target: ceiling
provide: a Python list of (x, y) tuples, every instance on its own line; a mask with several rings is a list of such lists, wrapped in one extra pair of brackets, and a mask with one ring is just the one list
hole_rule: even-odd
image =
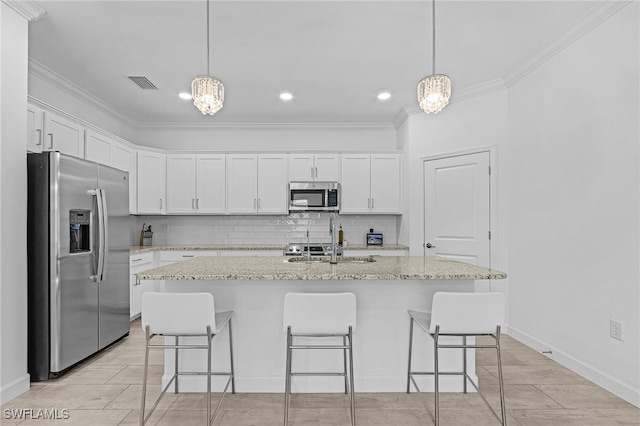
[[(225, 84), (225, 107), (213, 116), (203, 116), (191, 103), (178, 97), (179, 92), (189, 92), (193, 76), (206, 74), (206, 1), (114, 1), (58, 1), (40, 0), (39, 5), (47, 11), (42, 18), (29, 24), (29, 57), (105, 102), (137, 124), (182, 123), (390, 123), (406, 107), (415, 105), (416, 85), (421, 78), (432, 73), (431, 1), (269, 1), (211, 1), (211, 73)], [(454, 101), (457, 94), (497, 79), (504, 79), (528, 61), (555, 43), (598, 3), (586, 1), (472, 1), (438, 0), (436, 4), (437, 45), (436, 72), (451, 76)], [(126, 76), (146, 76), (159, 90), (142, 90)], [(295, 97), (287, 103), (277, 97), (281, 91), (290, 91)], [(392, 96), (388, 101), (378, 101), (377, 93), (388, 90)]]

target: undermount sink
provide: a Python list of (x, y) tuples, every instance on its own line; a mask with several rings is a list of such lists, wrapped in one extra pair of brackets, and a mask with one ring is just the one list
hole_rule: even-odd
[[(305, 256), (295, 256), (287, 259), (287, 261), (293, 263), (302, 262), (325, 263), (330, 263), (332, 257), (328, 256), (313, 256), (309, 257)], [(377, 262), (374, 258), (370, 256), (338, 256), (337, 259), (338, 263), (366, 263)]]

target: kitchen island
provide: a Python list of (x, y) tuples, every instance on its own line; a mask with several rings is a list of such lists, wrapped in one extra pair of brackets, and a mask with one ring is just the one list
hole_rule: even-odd
[[(390, 257), (375, 256), (370, 258), (345, 257), (333, 266), (326, 258), (272, 257), (200, 257), (138, 273), (138, 279), (162, 281), (161, 290), (169, 292), (209, 292), (214, 295), (216, 311), (234, 310), (234, 348), (237, 392), (284, 392), (285, 340), (282, 321), (283, 298), (287, 292), (354, 292), (357, 298), (357, 326), (354, 336), (355, 390), (362, 392), (400, 392), (406, 390), (406, 374), (408, 351), (408, 309), (429, 310), (433, 294), (438, 291), (476, 291), (476, 280), (506, 279), (506, 273), (452, 260), (434, 257)], [(339, 371), (342, 367), (342, 355), (320, 351), (309, 351), (294, 357), (294, 370), (313, 371)], [(294, 392), (340, 392), (342, 379), (331, 377), (296, 377), (292, 384)], [(416, 339), (414, 365), (426, 370), (432, 361), (432, 350), (428, 338)], [(222, 335), (215, 339), (214, 368), (228, 369), (228, 340)], [(181, 369), (198, 370), (205, 365), (205, 355), (192, 351), (181, 356)], [(180, 390), (185, 392), (205, 390), (204, 378), (187, 376), (180, 381)], [(448, 356), (441, 357), (442, 370), (460, 368), (461, 356)], [(444, 377), (441, 387), (445, 391), (461, 391), (460, 378)], [(173, 352), (166, 351), (164, 383), (173, 372)], [(471, 350), (467, 365), (471, 375), (475, 374), (475, 358)], [(422, 384), (428, 391), (430, 387), (426, 377)]]

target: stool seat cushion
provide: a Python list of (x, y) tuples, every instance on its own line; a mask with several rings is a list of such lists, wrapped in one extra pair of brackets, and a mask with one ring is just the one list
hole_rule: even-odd
[(213, 295), (207, 292), (195, 293), (171, 293), (149, 292), (142, 295), (142, 306), (141, 323), (143, 328), (149, 326), (151, 334), (176, 335), (205, 335), (207, 331), (207, 325), (211, 327), (211, 334), (219, 333), (234, 312), (216, 315)]

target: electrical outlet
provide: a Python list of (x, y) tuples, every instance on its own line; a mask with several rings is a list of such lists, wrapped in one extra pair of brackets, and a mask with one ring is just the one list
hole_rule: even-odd
[(620, 321), (614, 319), (610, 319), (610, 336), (615, 339), (622, 341), (623, 341), (623, 323)]
[(162, 228), (161, 228), (163, 233), (167, 233), (168, 231), (168, 224), (162, 224)]

